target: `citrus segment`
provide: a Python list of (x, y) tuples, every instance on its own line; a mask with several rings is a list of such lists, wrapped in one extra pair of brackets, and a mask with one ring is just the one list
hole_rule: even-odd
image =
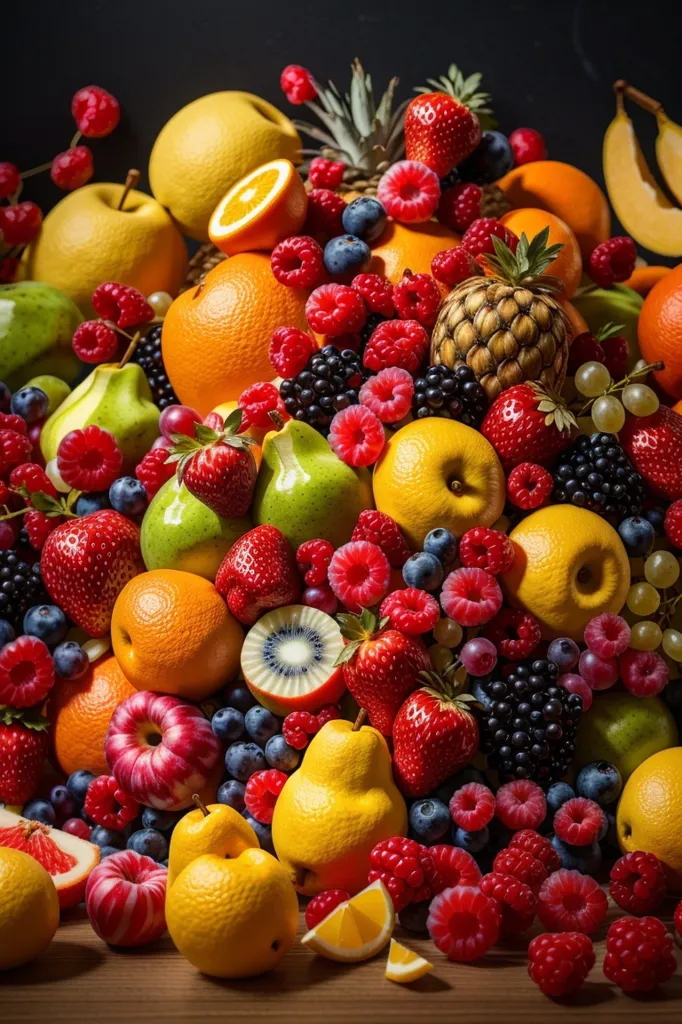
[(429, 973), (433, 970), (433, 965), (424, 958), (392, 938), (391, 940), (385, 974), (387, 980), (403, 984), (414, 982)]
[(348, 901), (341, 904), (301, 939), (302, 943), (318, 954), (337, 961), (348, 962), (357, 962), (368, 959), (381, 951), (390, 939), (394, 924), (395, 912), (391, 897), (383, 882), (377, 880)]
[(227, 255), (256, 250), (271, 250), (282, 239), (298, 233), (306, 220), (307, 196), (301, 177), (289, 160), (278, 159), (264, 165), (251, 172), (234, 185), (217, 205), (209, 224), (209, 237)]

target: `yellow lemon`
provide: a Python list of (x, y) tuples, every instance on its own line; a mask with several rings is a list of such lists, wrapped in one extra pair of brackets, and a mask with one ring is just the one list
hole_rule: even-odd
[(640, 764), (625, 784), (617, 810), (617, 829), (620, 845), (624, 853), (641, 850), (656, 855), (665, 866), (670, 888), (677, 893), (682, 892), (682, 747), (676, 746), (657, 752)]
[(59, 924), (59, 903), (57, 891), (50, 875), (40, 863), (26, 853), (10, 848), (2, 847), (0, 851), (0, 970), (18, 967), (36, 957), (50, 944)]
[(625, 602), (630, 583), (630, 564), (623, 545), (616, 531), (601, 517), (592, 512), (567, 504), (540, 508), (522, 521), (509, 535), (515, 550), (515, 559), (511, 568), (500, 577), (511, 604), (532, 614), (539, 620), (545, 639), (564, 635), (577, 640), (582, 639), (584, 629), (591, 618), (604, 612), (620, 612)]
[(272, 969), (291, 948), (296, 932), (299, 911), (297, 897), (284, 869), (272, 855), (260, 849), (249, 849), (233, 860), (209, 853), (199, 857), (185, 867), (168, 891), (165, 908), (168, 930), (179, 952), (197, 969), (211, 976), (225, 978), (247, 978)]
[(391, 896), (382, 881), (378, 880), (367, 887), (351, 899), (341, 904), (302, 938), (301, 942), (314, 952), (333, 960), (343, 962), (359, 962), (370, 958), (382, 950), (390, 939), (395, 921), (395, 911)]
[(413, 548), (420, 550), (426, 533), (437, 527), (445, 527), (458, 537), (476, 525), (489, 526), (501, 516), (505, 500), (505, 478), (497, 453), (479, 431), (453, 420), (431, 417), (411, 422), (394, 434), (388, 441), (374, 471), (373, 485), (376, 508), (391, 516), (402, 528)]
[(406, 984), (415, 981), (429, 973), (433, 970), (433, 965), (428, 961), (392, 938), (385, 973), (386, 979), (397, 983)]
[(249, 823), (234, 808), (221, 804), (210, 804), (190, 811), (179, 820), (172, 834), (169, 851), (168, 876), (168, 886), (172, 884), (183, 869), (192, 861), (205, 854), (213, 854), (225, 858), (236, 858), (248, 848), (259, 848), (259, 842), (255, 832)]

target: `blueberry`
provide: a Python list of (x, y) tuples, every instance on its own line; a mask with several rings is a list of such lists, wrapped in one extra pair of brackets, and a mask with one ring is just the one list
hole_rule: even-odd
[(451, 819), (448, 807), (445, 803), (436, 799), (426, 798), (418, 800), (412, 804), (409, 813), (409, 823), (417, 841), (429, 846), (441, 840), (451, 826)]
[(50, 802), (62, 820), (68, 819), (77, 815), (79, 810), (77, 802), (66, 786), (61, 784), (52, 788), (50, 795)]
[(665, 511), (659, 508), (652, 508), (645, 510), (644, 515), (652, 526), (657, 536), (664, 536), (664, 525)]
[(428, 930), (426, 923), (429, 914), (430, 900), (414, 903), (410, 903), (400, 911), (398, 917), (400, 925), (408, 931), (417, 934), (426, 934)]
[(249, 709), (257, 704), (256, 699), (244, 682), (236, 682), (227, 686), (224, 693), (224, 702), (226, 706), (235, 708), (245, 714)]
[(121, 832), (108, 829), (101, 826), (94, 826), (91, 832), (90, 842), (103, 848), (108, 847), (114, 848), (118, 851), (123, 849), (125, 844), (125, 835)]
[(580, 649), (572, 639), (565, 637), (555, 639), (551, 642), (548, 648), (547, 657), (557, 665), (562, 673), (571, 671), (578, 662), (580, 655)]
[(297, 750), (289, 745), (281, 734), (277, 734), (269, 738), (265, 746), (265, 757), (269, 766), (284, 772), (292, 772), (298, 767), (301, 757), (301, 753)]
[(274, 848), (270, 826), (264, 824), (259, 822), (246, 811), (244, 811), (243, 816), (253, 829), (260, 843), (260, 847), (270, 853), (274, 854)]
[(82, 804), (85, 800), (88, 788), (96, 776), (92, 773), (86, 770), (78, 770), (69, 776), (66, 784), (69, 791), (76, 801)]
[(479, 853), (486, 847), (490, 838), (488, 826), (476, 831), (468, 831), (458, 827), (453, 829), (453, 842), (454, 846), (461, 848), (472, 854)]
[(112, 845), (101, 845), (100, 848), (100, 861), (108, 857), (121, 852), (121, 849)]
[(280, 726), (280, 722), (272, 713), (262, 706), (258, 705), (248, 710), (244, 718), (247, 734), (256, 742), (261, 746), (264, 747), (269, 738), (279, 732)]
[(74, 505), (74, 511), (77, 516), (82, 517), (91, 513), (105, 509), (111, 508), (108, 492), (90, 492), (79, 496)]
[(148, 502), (147, 493), (143, 484), (135, 477), (125, 476), (114, 481), (109, 490), (109, 500), (112, 508), (125, 516), (132, 517), (142, 516), (146, 510)]
[(32, 386), (26, 386), (15, 392), (12, 397), (10, 407), (12, 413), (24, 419), (27, 424), (32, 424), (42, 419), (47, 415), (49, 404), (49, 399), (46, 393), (38, 387)]
[(22, 812), (22, 816), (27, 819), (41, 822), (44, 824), (51, 826), (55, 825), (56, 819), (56, 811), (50, 802), (42, 799), (34, 799), (27, 802), (24, 806)]
[(236, 709), (231, 707), (225, 707), (216, 711), (211, 720), (211, 726), (214, 733), (218, 739), (227, 744), (233, 743), (244, 735), (245, 729), (244, 717), (242, 713)]
[(547, 791), (546, 796), (547, 805), (549, 810), (554, 813), (569, 800), (575, 798), (575, 793), (571, 786), (564, 782), (560, 781), (551, 785)]
[(14, 629), (10, 623), (5, 619), (0, 618), (0, 648), (14, 640), (16, 635)]
[(0, 412), (5, 413), (9, 413), (11, 406), (11, 391), (5, 383), (0, 381)]
[(444, 528), (436, 528), (428, 533), (425, 538), (423, 544), (423, 550), (436, 557), (446, 570), (451, 567), (456, 558), (458, 547), (457, 540), (453, 534), (448, 530)]
[(345, 234), (331, 239), (324, 247), (324, 264), (329, 274), (335, 277), (351, 277), (363, 271), (369, 263), (371, 258), (371, 252), (366, 242), (352, 234)]
[(127, 848), (158, 861), (165, 859), (168, 855), (168, 844), (166, 838), (157, 830), (150, 828), (146, 828), (132, 833), (126, 844)]
[(570, 870), (577, 870), (584, 874), (595, 875), (602, 863), (602, 851), (598, 841), (588, 846), (575, 847), (565, 843), (554, 834), (549, 837), (552, 845), (559, 856), (563, 868)]
[(68, 624), (64, 612), (55, 605), (44, 604), (34, 606), (28, 609), (24, 616), (23, 623), (23, 630), (26, 635), (37, 637), (49, 646), (53, 646), (60, 643), (68, 631)]
[(374, 197), (364, 196), (354, 200), (346, 206), (342, 216), (342, 223), (344, 231), (361, 239), (368, 243), (377, 240), (382, 233), (386, 224), (386, 212), (381, 202)]
[(496, 181), (510, 170), (514, 163), (514, 155), (508, 139), (502, 132), (490, 130), (483, 132), (481, 141), (476, 149), (464, 162), (459, 165), (458, 170), (462, 181), (471, 181), (481, 184), (491, 183)]
[(56, 674), (61, 678), (67, 680), (74, 680), (83, 676), (87, 670), (90, 663), (86, 653), (79, 644), (74, 641), (65, 641), (57, 646), (53, 653), (53, 661)]
[(645, 556), (650, 552), (655, 540), (656, 532), (651, 522), (642, 516), (635, 516), (624, 519), (618, 526), (618, 532), (630, 557)]
[(603, 807), (614, 802), (619, 796), (623, 785), (623, 781), (620, 773), (616, 766), (610, 762), (603, 760), (593, 762), (585, 766), (578, 775), (576, 782), (576, 789), (579, 796), (592, 800)]
[(404, 581), (408, 587), (412, 587), (429, 591), (434, 591), (439, 588), (443, 580), (444, 572), (442, 564), (436, 556), (427, 552), (419, 552), (409, 557), (403, 566), (402, 573)]
[(145, 829), (152, 829), (161, 832), (168, 832), (172, 830), (179, 819), (179, 815), (177, 813), (165, 811), (150, 807), (144, 807), (141, 816), (141, 823)]
[(231, 745), (225, 756), (225, 763), (226, 771), (237, 780), (245, 783), (257, 771), (266, 770), (267, 764), (262, 749), (254, 742), (238, 742)]
[(469, 691), (487, 712), (491, 712), (496, 702), (495, 698), (489, 694), (485, 684), (485, 679), (480, 679), (472, 678), (469, 688)]
[(235, 780), (228, 780), (219, 787), (217, 794), (217, 802), (231, 807), (240, 814), (245, 808), (245, 803), (244, 798), (245, 788), (244, 784)]

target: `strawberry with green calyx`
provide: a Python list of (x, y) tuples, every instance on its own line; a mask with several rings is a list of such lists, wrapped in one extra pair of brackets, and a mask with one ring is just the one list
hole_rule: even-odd
[(495, 449), (506, 472), (523, 462), (531, 462), (543, 466), (551, 466), (560, 452), (569, 445), (577, 432), (577, 421), (560, 396), (549, 387), (534, 381), (527, 381), (504, 390), (491, 404), (481, 426), (481, 432)]
[(0, 705), (0, 801), (12, 805), (23, 805), (35, 795), (41, 779), (48, 750), (48, 723), (35, 708), (20, 710)]

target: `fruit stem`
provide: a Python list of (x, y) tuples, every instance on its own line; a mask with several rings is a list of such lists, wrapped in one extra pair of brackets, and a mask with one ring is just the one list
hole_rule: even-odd
[(69, 149), (76, 147), (80, 141), (82, 137), (82, 133), (80, 131), (76, 131), (76, 132), (72, 138), (69, 145)]
[(200, 809), (205, 817), (209, 816), (210, 812), (206, 806), (203, 802), (198, 794), (193, 794), (192, 799), (198, 809)]
[(126, 365), (134, 353), (137, 346), (142, 336), (142, 333), (139, 329), (132, 338), (122, 358), (119, 363), (117, 368), (121, 369)]
[[(612, 382), (604, 391), (603, 395), (609, 395), (622, 390), (631, 383), (641, 377), (646, 376), (652, 371), (659, 371), (663, 369), (665, 364), (660, 361), (648, 364), (632, 372), (618, 382)], [(596, 396), (591, 398), (578, 410), (577, 414), (578, 418), (587, 414), (598, 397), (604, 396)]]
[(50, 170), (52, 164), (52, 160), (43, 164), (37, 166), (26, 171), (20, 173), (20, 177), (22, 180), (33, 176), (40, 173)]
[(360, 708), (359, 712), (352, 727), (352, 732), (356, 732), (360, 730), (365, 721), (367, 717), (367, 712), (365, 708)]
[(458, 497), (464, 493), (464, 488), (462, 483), (459, 479), (455, 479), (450, 482), (449, 487), (453, 494)]
[(141, 177), (140, 171), (136, 169), (130, 169), (128, 172), (122, 194), (117, 208), (119, 211), (123, 211), (124, 205), (130, 191), (138, 185)]
[(664, 113), (662, 104), (645, 93), (636, 88), (631, 86), (624, 80), (619, 80), (613, 87), (621, 87), (617, 91), (633, 101), (648, 112), (656, 116)]
[(284, 425), (284, 422), (282, 418), (276, 410), (271, 410), (268, 412), (268, 416), (272, 422), (275, 430), (280, 431)]

